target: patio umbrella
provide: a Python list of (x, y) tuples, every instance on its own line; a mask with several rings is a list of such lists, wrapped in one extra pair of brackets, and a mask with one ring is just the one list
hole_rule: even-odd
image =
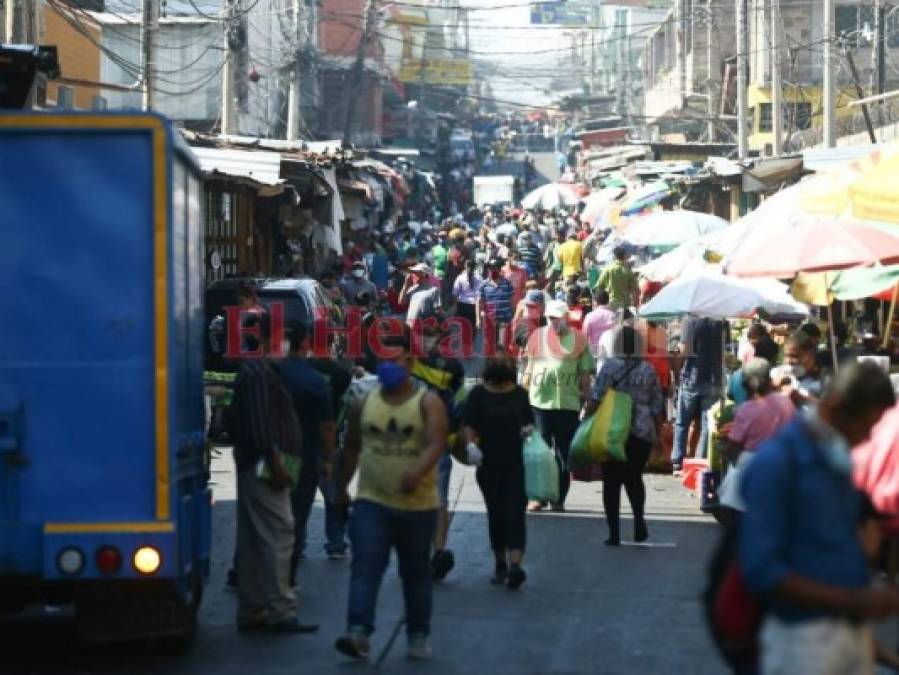
[(740, 279), (708, 272), (705, 272), (676, 280), (662, 289), (659, 293), (638, 311), (643, 318), (670, 318), (688, 314), (701, 317), (721, 319), (752, 316), (759, 308), (770, 314), (793, 315), (808, 315), (808, 308), (791, 297), (787, 286), (775, 280), (767, 279)]
[(661, 256), (635, 270), (639, 275), (650, 281), (666, 283), (684, 276), (688, 276), (706, 272), (720, 271), (720, 257), (702, 241), (695, 241), (682, 244)]
[(627, 216), (634, 215), (658, 204), (667, 197), (672, 194), (672, 188), (664, 181), (657, 181), (646, 185), (629, 195), (624, 201), (622, 208), (622, 215)]
[(779, 228), (747, 233), (746, 238), (727, 259), (725, 266), (726, 273), (733, 276), (752, 277), (792, 278), (801, 272), (820, 272), (899, 263), (899, 238), (871, 225), (839, 217), (807, 215), (786, 223), (781, 219)]
[(592, 193), (584, 199), (585, 207), (581, 215), (582, 220), (594, 226), (608, 206), (625, 192), (624, 188), (620, 187), (608, 187)]
[(632, 219), (624, 230), (623, 238), (634, 245), (658, 248), (670, 248), (685, 242), (696, 241), (702, 236), (729, 226), (729, 222), (717, 216), (689, 210), (678, 210), (676, 211), (661, 211)]
[(561, 206), (575, 206), (579, 200), (573, 185), (569, 184), (550, 183), (539, 187), (529, 193), (522, 199), (521, 204), (523, 208), (530, 209), (543, 209), (550, 210), (558, 208)]

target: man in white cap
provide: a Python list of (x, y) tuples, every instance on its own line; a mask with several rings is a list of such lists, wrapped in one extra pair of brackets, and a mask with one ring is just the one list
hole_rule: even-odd
[[(521, 384), (528, 389), (537, 428), (548, 446), (554, 447), (560, 471), (560, 500), (552, 506), (554, 511), (564, 511), (564, 503), (570, 484), (570, 475), (566, 468), (570, 445), (578, 425), (578, 418), (582, 403), (588, 397), (595, 363), (584, 335), (567, 324), (568, 306), (564, 301), (553, 301), (547, 304), (545, 315), (549, 324), (532, 332), (527, 345), (527, 364)], [(548, 505), (543, 502), (532, 502), (529, 508), (533, 511), (541, 510)]]
[(440, 291), (438, 287), (431, 282), (430, 269), (426, 263), (419, 263), (410, 268), (399, 296), (399, 305), (408, 304), (406, 322), (412, 329), (421, 320), (436, 316), (438, 310), (441, 306)]

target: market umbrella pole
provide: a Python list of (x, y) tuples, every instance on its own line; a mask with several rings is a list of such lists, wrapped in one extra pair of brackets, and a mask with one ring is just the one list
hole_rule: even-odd
[(829, 331), (834, 372), (836, 374), (838, 370), (838, 361), (837, 348), (835, 338), (835, 334), (833, 314), (833, 303), (828, 308), (828, 325)]
[(897, 301), (897, 296), (899, 296), (899, 282), (897, 282), (893, 289), (892, 298), (886, 322), (883, 329), (883, 337), (882, 348), (887, 350), (891, 333), (892, 324), (894, 317)]

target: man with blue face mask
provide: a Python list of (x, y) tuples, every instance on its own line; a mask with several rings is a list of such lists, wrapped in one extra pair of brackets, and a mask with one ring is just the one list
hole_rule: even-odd
[(852, 482), (850, 449), (865, 441), (885, 411), (896, 403), (890, 380), (876, 365), (864, 363), (843, 368), (817, 405), (799, 413), (773, 437), (761, 444), (747, 467), (740, 488), (746, 507), (739, 526), (739, 563), (748, 589), (766, 602), (767, 610), (760, 634), (761, 672), (774, 674), (861, 673), (874, 672), (872, 637), (867, 622), (899, 613), (899, 593), (893, 588), (874, 588), (856, 530), (861, 499)]
[(407, 331), (403, 336), (386, 337), (378, 346), (379, 358), (377, 373), (380, 386), (355, 403), (349, 412), (347, 434), (337, 480), (338, 504), (348, 504), (347, 488), (358, 466), (359, 472), (358, 486), (350, 523), (352, 557), (347, 632), (335, 645), (338, 651), (355, 659), (364, 660), (368, 657), (378, 591), (390, 558), (391, 549), (396, 549), (403, 586), (409, 658), (420, 660), (430, 658), (429, 634), (432, 605), (432, 585), (430, 557), (439, 504), (436, 466), (445, 450), (448, 425), (445, 405), (436, 394), (416, 385), (410, 374), (413, 359)]

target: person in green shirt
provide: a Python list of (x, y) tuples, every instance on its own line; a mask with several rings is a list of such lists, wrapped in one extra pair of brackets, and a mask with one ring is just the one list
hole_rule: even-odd
[[(570, 485), (570, 475), (566, 469), (570, 445), (578, 425), (578, 418), (582, 402), (588, 395), (595, 363), (584, 335), (567, 324), (568, 305), (561, 301), (549, 302), (545, 312), (549, 325), (535, 330), (529, 338), (526, 353), (528, 361), (521, 384), (528, 389), (536, 425), (548, 446), (554, 447), (560, 470), (560, 501), (551, 507), (556, 511), (564, 511), (564, 504)], [(547, 503), (533, 501), (529, 507), (533, 511), (544, 509)]]
[(445, 277), (446, 273), (448, 256), (447, 242), (448, 240), (446, 231), (441, 231), (438, 236), (438, 243), (433, 246), (430, 251), (435, 275), (442, 281)]
[(615, 260), (604, 268), (597, 280), (594, 288), (600, 288), (607, 291), (610, 297), (610, 307), (614, 309), (628, 308), (637, 304), (638, 288), (637, 274), (633, 271), (627, 261), (627, 254), (625, 249), (619, 246), (614, 251)]

